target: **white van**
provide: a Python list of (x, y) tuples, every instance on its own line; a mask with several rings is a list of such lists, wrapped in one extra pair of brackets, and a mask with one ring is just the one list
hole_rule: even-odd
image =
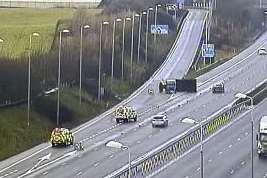
[(258, 134), (256, 135), (257, 145), (257, 151), (260, 158), (263, 155), (267, 154), (267, 116), (263, 116), (260, 121), (258, 130)]

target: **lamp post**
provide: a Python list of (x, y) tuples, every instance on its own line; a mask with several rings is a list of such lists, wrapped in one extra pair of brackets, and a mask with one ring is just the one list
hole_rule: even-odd
[(62, 40), (62, 33), (69, 33), (70, 31), (66, 29), (65, 29), (61, 31), (59, 31), (59, 45), (58, 60), (58, 76), (57, 89), (58, 87), (57, 96), (57, 127), (59, 124), (59, 117), (60, 112), (59, 107), (60, 109), (59, 105), (60, 107), (60, 91), (61, 75), (61, 56)]
[(99, 66), (98, 71), (98, 101), (102, 100), (101, 99), (101, 70), (102, 54), (102, 37), (103, 25), (107, 25), (110, 23), (106, 21), (102, 22), (101, 21), (100, 30), (99, 46), (99, 62), (98, 66), (99, 64), (98, 68)]
[(3, 50), (3, 45), (1, 44), (5, 41), (1, 38), (0, 37), (1, 50), (1, 54)]
[(132, 23), (131, 38), (131, 50), (130, 65), (131, 65), (130, 72), (130, 78), (132, 82), (133, 74), (133, 55), (134, 41), (134, 29), (135, 21), (135, 17), (139, 17), (141, 15), (133, 13), (132, 18)]
[(106, 146), (109, 147), (119, 149), (127, 149), (128, 151), (128, 169), (129, 173), (128, 174), (128, 178), (132, 177), (131, 176), (131, 155), (130, 148), (127, 146), (126, 146), (119, 142), (113, 141), (108, 141), (110, 142), (106, 143)]
[(161, 4), (157, 4), (155, 8), (155, 28), (154, 39), (154, 43), (156, 43), (156, 39), (157, 31), (156, 29), (157, 25), (157, 19), (158, 7), (161, 7)]
[(199, 124), (200, 126), (200, 135), (201, 133), (200, 138), (201, 142), (200, 157), (200, 177), (203, 178), (204, 178), (204, 162), (203, 147), (203, 126), (202, 121), (197, 121), (193, 119), (187, 118), (184, 119), (180, 121), (183, 123), (190, 124)]
[(127, 17), (123, 19), (123, 29), (122, 34), (123, 32), (122, 37), (123, 35), (122, 42), (122, 53), (121, 68), (122, 68), (121, 71), (121, 80), (125, 79), (124, 78), (124, 55), (125, 41), (125, 31), (126, 21), (131, 21), (131, 18), (129, 17)]
[(152, 9), (154, 8), (148, 8), (147, 11), (147, 18), (146, 22), (147, 20), (146, 25), (146, 37), (145, 52), (145, 61), (147, 64), (148, 60), (148, 37), (149, 23), (149, 12), (154, 10)]
[(253, 149), (253, 145), (254, 129), (254, 123), (253, 112), (254, 108), (253, 97), (251, 97), (245, 94), (239, 93), (238, 93), (234, 96), (237, 98), (247, 99), (246, 98), (250, 99), (251, 110), (250, 114), (251, 112), (251, 177), (253, 178), (254, 176), (254, 163), (253, 156), (254, 158)]
[(81, 96), (82, 94), (81, 95), (82, 90), (81, 92), (82, 88), (82, 63), (83, 47), (83, 29), (88, 29), (91, 27), (88, 25), (82, 25), (80, 28), (80, 56), (79, 60), (80, 58), (79, 63), (79, 102), (81, 105)]
[[(28, 59), (28, 92), (27, 101), (28, 99), (27, 104), (27, 125), (29, 128), (30, 124), (30, 105), (31, 89), (31, 58), (32, 42), (32, 37), (38, 37), (39, 35), (39, 33), (34, 32), (36, 33), (31, 33), (29, 39), (29, 44)], [(0, 41), (3, 42), (3, 41), (4, 40)]]
[(114, 20), (113, 23), (113, 29), (112, 44), (112, 54), (111, 69), (111, 86), (113, 82), (114, 72), (114, 60), (115, 46), (115, 40), (116, 26), (116, 22), (120, 22), (123, 20), (119, 18), (118, 18)]
[(140, 60), (140, 50), (141, 38), (142, 20), (143, 15), (147, 15), (147, 12), (145, 11), (141, 13), (139, 19), (139, 23), (138, 38), (138, 46), (137, 59), (138, 63)]
[[(208, 26), (207, 21), (208, 17), (208, 13), (206, 13), (205, 20), (205, 40), (204, 45), (205, 43), (205, 47), (207, 50), (207, 45), (208, 41), (207, 37), (208, 35), (208, 31), (207, 24)], [(203, 57), (204, 59), (204, 67), (206, 64), (206, 60), (205, 53)]]

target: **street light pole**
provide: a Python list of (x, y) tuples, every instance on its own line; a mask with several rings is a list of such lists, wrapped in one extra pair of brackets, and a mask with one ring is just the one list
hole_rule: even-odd
[(128, 178), (132, 177), (131, 176), (131, 152), (129, 146), (126, 146), (119, 142), (114, 141), (110, 141), (106, 143), (106, 146), (109, 147), (119, 149), (123, 149), (121, 150), (126, 149), (128, 150)]
[(139, 17), (141, 15), (133, 13), (132, 18), (132, 23), (131, 38), (131, 57), (130, 64), (131, 62), (130, 77), (130, 78), (132, 82), (133, 74), (133, 56), (134, 42), (134, 29), (135, 21), (135, 17)]
[(82, 93), (81, 95), (82, 85), (82, 63), (83, 47), (83, 29), (87, 29), (91, 27), (88, 25), (82, 25), (80, 28), (80, 56), (79, 60), (80, 58), (79, 63), (79, 102), (81, 105), (81, 97)]
[(237, 98), (241, 98), (243, 99), (248, 98), (250, 99), (251, 111), (251, 177), (254, 178), (254, 158), (253, 147), (254, 131), (254, 121), (253, 114), (254, 106), (253, 97), (251, 97), (245, 94), (239, 93), (234, 96)]
[(107, 25), (110, 23), (106, 21), (103, 22), (102, 21), (100, 27), (100, 31), (99, 46), (99, 64), (98, 68), (99, 66), (98, 71), (98, 101), (101, 101), (101, 70), (102, 54), (102, 37), (103, 25)]
[(121, 68), (122, 68), (121, 71), (121, 80), (124, 80), (124, 52), (125, 48), (124, 50), (125, 46), (125, 31), (126, 21), (130, 21), (132, 19), (128, 17), (127, 17), (123, 19), (123, 29), (122, 34), (123, 32), (122, 37), (123, 35), (122, 42), (122, 53)]
[(137, 60), (139, 63), (140, 59), (140, 51), (141, 37), (141, 31), (142, 27), (141, 29), (142, 25), (142, 16), (148, 14), (146, 12), (142, 12), (140, 15), (139, 19), (139, 23), (138, 38), (138, 45)]
[(249, 96), (246, 96), (250, 99), (251, 103), (251, 177), (254, 178), (254, 158), (253, 147), (254, 131), (254, 122), (253, 113), (254, 107), (253, 98)]
[(133, 66), (132, 68), (133, 62), (133, 49), (134, 35), (134, 27), (135, 19), (135, 15), (133, 12), (132, 18), (132, 22), (131, 37), (131, 50), (130, 63), (131, 67), (130, 68), (130, 78), (132, 82), (133, 74)]
[(27, 125), (29, 128), (30, 124), (30, 105), (31, 89), (31, 58), (32, 42), (32, 37), (35, 36), (39, 36), (39, 33), (32, 33), (30, 34), (29, 43), (28, 59), (28, 94), (27, 101), (28, 99), (27, 104)]
[(157, 28), (157, 19), (158, 7), (162, 7), (161, 6), (160, 4), (157, 4), (155, 8), (155, 25), (154, 23), (155, 27), (154, 39), (154, 43), (156, 43), (156, 38), (157, 32), (156, 28), (157, 30), (156, 26)]
[(126, 18), (124, 18), (123, 21), (123, 27), (122, 34), (123, 32), (122, 37), (122, 56), (121, 59), (122, 57), (121, 62), (121, 80), (125, 79), (124, 78), (124, 50), (125, 36), (125, 28)]
[(58, 78), (57, 89), (58, 87), (57, 96), (57, 126), (59, 126), (59, 116), (60, 112), (59, 110), (60, 106), (59, 108), (60, 104), (60, 91), (61, 75), (61, 55), (62, 39), (62, 33), (69, 33), (69, 30), (65, 30), (67, 29), (60, 31), (59, 34), (59, 45), (58, 60)]
[(0, 53), (4, 52), (3, 51), (3, 44), (1, 44), (5, 41), (1, 38), (0, 39), (1, 49)]
[(201, 170), (201, 178), (204, 178), (204, 165), (203, 150), (203, 126), (202, 122), (199, 122), (200, 126), (201, 138), (201, 144), (200, 157), (201, 161), (200, 159), (201, 163), (201, 166), (200, 164)]
[(199, 124), (200, 126), (200, 145), (201, 143), (200, 147), (201, 145), (200, 150), (200, 177), (203, 178), (204, 178), (204, 161), (203, 146), (203, 124), (204, 118), (203, 121), (197, 121), (193, 119), (187, 118), (183, 118), (185, 119), (181, 120), (182, 123), (191, 124)]
[(148, 37), (149, 23), (149, 11), (152, 11), (153, 9), (154, 8), (149, 8), (148, 10), (147, 8), (147, 12), (146, 27), (146, 37), (145, 52), (145, 61), (147, 64), (148, 60)]
[(114, 20), (113, 25), (113, 29), (112, 44), (112, 54), (111, 69), (111, 85), (113, 84), (114, 72), (114, 62), (115, 46), (115, 40), (116, 26), (116, 22), (120, 22), (123, 20), (119, 18), (118, 18)]

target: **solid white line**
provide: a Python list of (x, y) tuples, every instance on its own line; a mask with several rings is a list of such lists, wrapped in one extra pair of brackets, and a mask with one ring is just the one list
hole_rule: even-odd
[(34, 156), (47, 149), (51, 147), (52, 146), (48, 146), (44, 148), (34, 153), (33, 153), (30, 155), (14, 163), (9, 166), (4, 168), (1, 170), (0, 169), (0, 173), (1, 173), (10, 168), (28, 159)]

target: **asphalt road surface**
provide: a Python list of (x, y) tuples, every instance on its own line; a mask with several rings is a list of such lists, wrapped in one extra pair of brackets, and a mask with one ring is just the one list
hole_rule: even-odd
[[(238, 121), (234, 122), (228, 127), (224, 129), (218, 134), (214, 136), (204, 144), (204, 178), (246, 178), (251, 177), (251, 118), (250, 111), (247, 111), (245, 114), (239, 117)], [(193, 151), (189, 153), (173, 164), (167, 167), (159, 173), (152, 177), (161, 178), (165, 177), (172, 178), (200, 178), (200, 158), (199, 147)], [(255, 137), (254, 140), (254, 151), (253, 149), (254, 157), (254, 178), (267, 178), (267, 171), (266, 167), (267, 163), (267, 157), (260, 159), (258, 158)], [(255, 123), (254, 128), (254, 138), (258, 128), (259, 120), (262, 116), (267, 115), (266, 106), (267, 108), (267, 100), (265, 100), (256, 107), (253, 114)]]

